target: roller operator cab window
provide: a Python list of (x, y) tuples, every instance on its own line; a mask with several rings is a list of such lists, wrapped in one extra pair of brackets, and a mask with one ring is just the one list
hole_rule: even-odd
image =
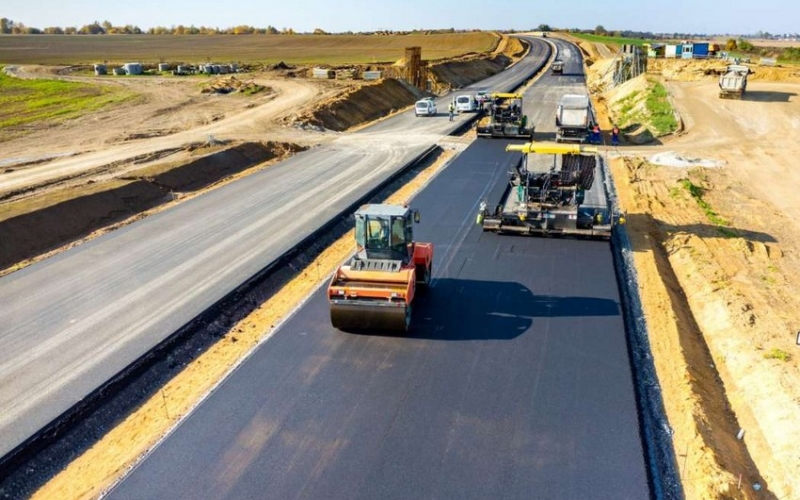
[(366, 247), (366, 237), (365, 226), (366, 222), (364, 217), (356, 217), (355, 234), (356, 241), (358, 246), (362, 248)]
[(392, 217), (391, 249), (397, 252), (404, 253), (407, 251), (406, 244), (406, 226), (405, 219), (401, 217)]
[(366, 249), (389, 249), (389, 220), (382, 218), (369, 217), (367, 220), (367, 240)]
[(356, 240), (358, 245), (368, 250), (391, 250), (405, 254), (407, 251), (407, 242), (411, 241), (411, 226), (409, 221), (402, 217), (357, 217), (356, 222)]

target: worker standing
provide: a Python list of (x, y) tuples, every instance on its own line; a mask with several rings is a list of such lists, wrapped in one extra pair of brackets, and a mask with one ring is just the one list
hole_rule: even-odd
[(591, 138), (591, 142), (594, 144), (600, 144), (601, 142), (601, 133), (600, 128), (598, 124), (595, 124), (592, 129)]
[(612, 136), (611, 138), (612, 142), (612, 146), (616, 147), (617, 146), (619, 145), (619, 136), (620, 130), (615, 123), (612, 129)]
[(455, 107), (455, 103), (452, 101), (451, 101), (448, 107), (449, 113), (449, 121), (453, 121), (454, 119)]

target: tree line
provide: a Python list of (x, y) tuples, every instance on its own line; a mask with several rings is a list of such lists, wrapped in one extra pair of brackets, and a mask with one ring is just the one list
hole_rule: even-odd
[[(201, 27), (180, 25), (168, 27), (158, 26), (143, 30), (134, 25), (114, 26), (110, 21), (96, 22), (78, 27), (47, 27), (42, 29), (27, 26), (22, 23), (5, 18), (0, 18), (0, 34), (34, 35), (38, 34), (59, 35), (91, 35), (118, 34), (137, 35), (141, 34), (162, 35), (293, 35), (298, 33), (293, 29), (284, 27), (280, 29), (273, 26), (262, 28), (245, 25), (224, 28), (200, 26)], [(456, 30), (452, 28), (442, 29), (403, 31), (384, 30), (365, 32), (356, 32), (348, 31), (337, 34), (352, 35), (392, 35), (415, 34), (433, 34), (481, 31), (479, 30)], [(321, 29), (317, 28), (310, 33), (317, 35), (325, 35), (332, 34)]]
[[(279, 29), (275, 27), (258, 28), (246, 25), (223, 28), (202, 26), (198, 27), (181, 25), (169, 27), (158, 26), (143, 30), (137, 26), (129, 24), (122, 26), (114, 26), (110, 21), (96, 22), (79, 27), (75, 26), (61, 27), (47, 27), (42, 29), (25, 25), (7, 18), (0, 18), (0, 34), (21, 34), (82, 35), (125, 34), (163, 34), (186, 35), (241, 34), (295, 34), (294, 30), (290, 28)], [(322, 29), (316, 29), (314, 34), (326, 34)]]

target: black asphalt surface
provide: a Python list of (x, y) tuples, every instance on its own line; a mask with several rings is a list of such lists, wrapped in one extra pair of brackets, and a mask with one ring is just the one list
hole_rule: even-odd
[[(138, 359), (347, 208), (466, 121), (465, 115), (450, 123), (445, 114), (428, 119), (416, 118), (411, 110), (318, 148), (313, 148), (265, 170), (219, 188), (4, 277), (0, 280), (0, 456), (7, 456)], [(483, 83), (494, 88), (511, 89), (530, 76), (549, 54), (546, 44), (535, 40), (530, 56)]]
[(349, 335), (330, 328), (325, 293), (321, 289), (107, 496), (112, 499), (243, 499), (386, 499), (399, 498), (496, 499), (645, 499), (650, 498), (624, 329), (610, 246), (604, 242), (516, 237), (485, 233), (474, 223), (479, 201), (503, 189), (510, 166), (520, 156), (503, 152), (505, 141), (476, 140), (411, 203), (423, 213), (415, 238), (435, 243), (433, 287), (418, 302), (410, 336)]

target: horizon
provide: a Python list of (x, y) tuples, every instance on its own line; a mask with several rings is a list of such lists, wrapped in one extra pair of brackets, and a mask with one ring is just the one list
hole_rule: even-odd
[[(295, 6), (271, 2), (259, 3), (249, 0), (239, 2), (236, 9), (220, 9), (218, 3), (207, 0), (174, 0), (168, 3), (152, 0), (142, 0), (136, 4), (115, 4), (99, 0), (87, 0), (64, 10), (63, 2), (7, 0), (0, 17), (37, 29), (77, 27), (108, 21), (114, 26), (133, 25), (144, 31), (159, 27), (189, 26), (225, 29), (241, 26), (260, 28), (290, 29), (308, 34), (319, 28), (328, 33), (436, 30), (529, 31), (544, 23), (554, 28), (591, 30), (600, 25), (609, 31), (635, 31), (659, 34), (752, 35), (761, 31), (776, 35), (800, 33), (800, 4), (790, 0), (764, 0), (758, 4), (744, 0), (728, 0), (724, 9), (705, 3), (681, 0), (660, 4), (653, 4), (622, 0), (607, 5), (591, 0), (573, 0), (570, 10), (553, 4), (536, 6), (535, 13), (525, 15), (532, 10), (528, 2), (509, 0), (487, 4), (486, 0), (457, 0), (386, 2), (378, 4), (364, 0), (348, 0), (335, 4), (320, 0), (309, 0)], [(501, 22), (504, 13), (509, 13), (506, 23)], [(497, 12), (496, 16), (487, 16), (485, 12)], [(437, 28), (423, 27), (426, 25), (441, 25)]]
[[(277, 32), (277, 34), (261, 33), (224, 33), (239, 27), (245, 26), (258, 30), (263, 30), (274, 26), (239, 25), (233, 26), (175, 25), (143, 28), (129, 23), (123, 24), (110, 23), (115, 28), (123, 28), (127, 26), (140, 29), (142, 33), (0, 33), (0, 36), (117, 36), (202, 36), (207, 33), (172, 33), (177, 27), (203, 29), (218, 31), (212, 36), (295, 36), (300, 35), (335, 36), (396, 34), (400, 35), (413, 33), (422, 34), (434, 33), (447, 34), (451, 29), (453, 33), (483, 32), (516, 33), (520, 34), (528, 32), (532, 33), (541, 32), (535, 27), (528, 29), (492, 29), (418, 28), (407, 30), (391, 30), (387, 29), (356, 31), (327, 31), (321, 28), (317, 28), (321, 33), (313, 31), (297, 31), (288, 26), (292, 33)], [(667, 32), (656, 32), (624, 28), (620, 29), (606, 28), (606, 33), (595, 36), (616, 37), (626, 37), (626, 35), (614, 35), (618, 33), (650, 34), (659, 39), (667, 39), (674, 35), (678, 37), (733, 37), (759, 39), (769, 37), (788, 37), (800, 40), (800, 32), (773, 33), (769, 32), (733, 33)], [(72, 29), (80, 29), (86, 26), (91, 26), (96, 22), (101, 26), (106, 22), (94, 21), (77, 25), (46, 26), (36, 26), (13, 19), (8, 19), (13, 25), (42, 30), (51, 28)], [(595, 28), (567, 28), (551, 26), (550, 32), (580, 32), (586, 34), (594, 34)], [(167, 29), (166, 33), (149, 33), (151, 29)]]

